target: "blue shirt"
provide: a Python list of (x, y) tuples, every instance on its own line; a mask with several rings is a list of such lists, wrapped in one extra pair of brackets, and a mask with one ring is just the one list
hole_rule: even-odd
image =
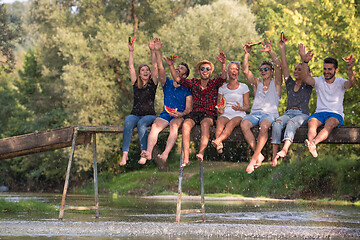
[(164, 97), (164, 105), (171, 108), (177, 108), (178, 113), (179, 112), (183, 112), (185, 110), (186, 106), (186, 97), (192, 95), (191, 91), (187, 88), (183, 86), (175, 87), (173, 84), (173, 80), (172, 80), (167, 77), (166, 76), (166, 81), (163, 87)]

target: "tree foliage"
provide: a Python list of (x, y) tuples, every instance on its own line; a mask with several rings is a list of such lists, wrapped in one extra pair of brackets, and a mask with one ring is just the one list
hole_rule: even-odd
[(14, 69), (15, 61), (14, 54), (15, 44), (21, 42), (24, 33), (22, 28), (21, 23), (19, 18), (15, 16), (10, 14), (7, 9), (7, 4), (0, 4), (0, 62), (0, 68), (6, 72), (10, 72)]
[[(0, 120), (0, 136), (5, 137), (70, 125), (123, 125), (124, 117), (130, 113), (132, 106), (132, 89), (128, 72), (128, 53), (127, 40), (129, 36), (136, 36), (135, 49), (135, 65), (152, 62), (147, 45), (149, 36), (160, 37), (164, 44), (162, 50), (164, 56), (176, 53), (179, 61), (187, 62), (191, 69), (191, 77), (196, 77), (195, 64), (205, 58), (215, 63), (215, 75), (219, 74), (220, 66), (216, 56), (221, 51), (225, 52), (228, 60), (242, 61), (243, 51), (241, 44), (251, 41), (258, 41), (266, 37), (272, 40), (274, 48), (277, 52), (280, 33), (284, 32), (289, 40), (286, 47), (289, 66), (295, 66), (300, 60), (296, 46), (301, 42), (309, 49), (314, 49), (315, 56), (310, 66), (314, 75), (322, 75), (322, 59), (328, 56), (336, 57), (340, 63), (340, 70), (337, 76), (347, 78), (346, 65), (340, 59), (353, 53), (356, 59), (360, 54), (359, 36), (360, 13), (359, 0), (341, 0), (337, 1), (325, 0), (316, 1), (262, 0), (258, 1), (232, 0), (116, 0), (112, 1), (94, 0), (32, 0), (28, 10), (17, 3), (8, 8), (8, 5), (0, 5), (1, 32), (0, 37), (1, 61), (4, 63), (0, 72), (0, 102), (2, 106)], [(24, 187), (45, 180), (51, 187), (62, 182), (67, 150), (58, 151), (18, 158), (13, 161), (1, 161), (0, 168), (7, 169), (6, 177), (15, 181), (22, 181)], [(121, 135), (99, 135), (98, 145), (99, 161), (113, 161), (113, 164), (102, 164), (109, 170), (115, 172), (117, 155), (120, 149)], [(346, 125), (359, 125), (360, 109), (358, 87), (346, 92), (344, 105)], [(22, 22), (33, 42), (26, 47), (21, 68), (18, 73), (10, 74), (14, 65), (13, 51), (16, 42), (22, 39), (22, 30), (18, 16), (23, 13)], [(91, 151), (85, 147), (77, 150), (77, 171), (90, 170), (92, 160)], [(250, 57), (250, 67), (255, 74), (261, 61), (270, 57), (255, 48)], [(156, 95), (156, 112), (160, 112), (163, 107), (161, 86)], [(316, 97), (314, 93), (311, 102), (311, 111), (315, 110)], [(283, 94), (280, 112), (284, 111), (286, 98)], [(132, 156), (138, 156), (137, 149), (133, 145)], [(356, 78), (359, 79), (359, 67), (355, 65)]]

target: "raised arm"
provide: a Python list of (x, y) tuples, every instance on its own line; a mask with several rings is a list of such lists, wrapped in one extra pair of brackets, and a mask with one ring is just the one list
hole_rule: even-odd
[(355, 84), (355, 77), (352, 69), (354, 65), (355, 61), (355, 60), (353, 57), (348, 63), (347, 61), (348, 75), (348, 82), (347, 80), (344, 84), (345, 89), (349, 89), (353, 87)]
[(160, 38), (155, 38), (155, 50), (157, 63), (159, 78), (160, 83), (164, 86), (166, 82), (166, 76), (163, 64), (162, 62), (161, 49), (163, 43), (161, 42)]
[(223, 79), (226, 79), (227, 77), (226, 61), (226, 55), (222, 52), (221, 51), (219, 55), (217, 55), (218, 60), (222, 63), (221, 73), (220, 77)]
[(301, 58), (302, 62), (302, 66), (301, 71), (300, 73), (301, 77), (306, 84), (313, 86), (315, 85), (315, 80), (311, 75), (309, 71), (308, 62), (312, 59), (313, 55), (312, 50), (309, 50), (306, 54), (305, 52), (305, 48), (301, 42), (298, 46), (299, 50), (299, 54)]
[(168, 57), (164, 57), (164, 59), (167, 63), (169, 66), (169, 67), (173, 80), (178, 83), (180, 82), (180, 78), (175, 69), (174, 64), (174, 59), (169, 56)]
[(282, 69), (282, 73), (284, 77), (284, 80), (287, 81), (288, 77), (289, 79), (290, 74), (287, 62), (286, 55), (285, 46), (285, 42), (281, 41), (279, 42), (280, 52), (280, 53)]
[(128, 45), (129, 51), (129, 73), (132, 85), (134, 85), (136, 81), (136, 73), (134, 65), (134, 57), (133, 53), (134, 49), (134, 42), (130, 41), (129, 41)]
[(254, 92), (256, 92), (256, 88), (259, 82), (260, 82), (253, 74), (249, 69), (249, 55), (252, 47), (247, 44), (246, 45), (242, 45), (244, 49), (244, 58), (242, 66), (242, 71), (246, 79), (254, 88)]
[(282, 77), (281, 64), (281, 63), (279, 59), (275, 53), (272, 49), (271, 42), (269, 39), (264, 39), (263, 43), (264, 47), (265, 48), (260, 51), (267, 52), (268, 52), (274, 64), (275, 72), (275, 85), (277, 93), (279, 96), (280, 98), (281, 94)]
[(151, 37), (150, 36), (148, 46), (150, 50), (152, 63), (152, 71), (151, 73), (154, 84), (157, 85), (158, 83), (159, 74), (158, 69), (156, 56), (155, 51), (155, 40)]

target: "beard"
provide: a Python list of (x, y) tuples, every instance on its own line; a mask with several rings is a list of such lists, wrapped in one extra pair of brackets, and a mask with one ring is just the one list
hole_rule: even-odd
[(325, 80), (329, 80), (333, 78), (335, 75), (335, 73), (331, 74), (330, 73), (328, 77), (327, 78), (324, 74)]

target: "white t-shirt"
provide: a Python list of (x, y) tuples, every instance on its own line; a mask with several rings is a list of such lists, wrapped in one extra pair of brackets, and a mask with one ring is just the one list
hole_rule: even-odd
[(321, 112), (331, 112), (339, 114), (344, 118), (343, 107), (343, 103), (344, 95), (346, 90), (343, 84), (348, 80), (336, 77), (335, 76), (335, 81), (330, 84), (326, 82), (324, 77), (314, 77), (315, 83), (314, 87), (316, 91), (317, 97), (317, 102), (316, 113)]
[(280, 98), (278, 94), (277, 93), (275, 85), (274, 80), (271, 80), (269, 87), (269, 88), (265, 93), (263, 90), (263, 81), (262, 81), (258, 84), (257, 89), (251, 111), (251, 115), (253, 113), (259, 112), (267, 114), (272, 116), (277, 117), (279, 116), (278, 109)]
[(245, 111), (236, 111), (232, 109), (232, 106), (236, 105), (238, 102), (242, 108), (244, 105), (243, 98), (243, 94), (244, 94), (250, 91), (247, 85), (243, 83), (239, 83), (239, 85), (237, 89), (233, 90), (231, 90), (227, 87), (228, 83), (224, 83), (219, 89), (218, 93), (224, 96), (226, 101), (226, 105), (224, 111), (225, 112), (219, 116), (223, 116), (228, 118), (229, 119), (240, 116), (240, 117), (244, 118), (246, 115)]

